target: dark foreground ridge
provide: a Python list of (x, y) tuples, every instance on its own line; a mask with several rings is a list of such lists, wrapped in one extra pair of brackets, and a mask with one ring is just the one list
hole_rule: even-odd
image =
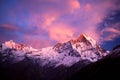
[(107, 56), (103, 59), (89, 65), (88, 65), (79, 71), (69, 78), (69, 80), (82, 80), (80, 79), (85, 80), (100, 80), (109, 79), (116, 80), (120, 80), (120, 74), (119, 76), (120, 70), (120, 45), (118, 45), (114, 48), (113, 49), (113, 50), (110, 55)]
[[(88, 60), (81, 60), (73, 65), (69, 67), (64, 66), (66, 65), (61, 65), (57, 67), (51, 66), (47, 66), (50, 64), (48, 64), (44, 66), (40, 66), (41, 63), (40, 62), (37, 58), (33, 59), (30, 58), (26, 56), (23, 60), (15, 63), (10, 62), (13, 61), (13, 58), (10, 57), (13, 56), (11, 52), (12, 52), (11, 49), (6, 49), (5, 52), (0, 52), (0, 80), (97, 80), (99, 79), (104, 80), (106, 78), (110, 78), (115, 80), (118, 79), (120, 80), (119, 74), (120, 70), (120, 45), (119, 45), (114, 48), (113, 47), (113, 51), (102, 59), (96, 62), (92, 63)], [(6, 56), (8, 55), (9, 57)], [(1, 45), (0, 47), (1, 49)], [(13, 51), (15, 51), (14, 49)], [(7, 54), (4, 54), (5, 53)]]

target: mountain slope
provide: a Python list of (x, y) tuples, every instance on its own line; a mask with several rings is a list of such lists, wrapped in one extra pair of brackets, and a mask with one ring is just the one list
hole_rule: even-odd
[[(99, 61), (97, 60), (101, 59), (109, 53), (103, 49), (98, 45), (96, 41), (87, 35), (86, 34), (82, 34), (77, 38), (64, 43), (59, 43), (53, 46), (45, 48), (39, 49), (35, 49), (31, 47), (27, 47), (23, 44), (18, 44), (12, 41), (13, 40), (3, 43), (0, 47), (0, 65), (1, 70), (7, 70), (14, 74), (13, 72), (15, 71), (17, 76), (19, 76), (16, 79), (22, 76), (27, 80), (34, 80), (31, 78), (32, 79), (28, 79), (32, 74), (37, 76), (33, 76), (36, 78), (37, 77), (43, 80), (59, 80), (66, 80), (67, 77), (70, 76), (87, 65), (94, 62)], [(24, 74), (24, 70), (28, 70), (26, 72), (27, 74), (22, 75), (23, 72)], [(23, 80), (25, 79), (21, 79), (19, 80)], [(58, 73), (60, 74), (55, 74)], [(9, 75), (12, 76), (14, 75)], [(6, 76), (5, 74), (4, 76)], [(39, 71), (36, 71), (37, 70)], [(62, 77), (63, 76), (65, 77)]]
[(8, 54), (6, 53), (11, 53), (12, 56), (14, 61), (15, 62), (23, 60), (25, 57), (26, 56), (30, 58), (38, 58), (44, 60), (43, 63), (43, 65), (45, 65), (49, 63), (56, 64), (55, 66), (58, 66), (64, 64), (62, 65), (70, 66), (77, 62), (81, 60), (86, 60), (86, 59), (92, 62), (94, 62), (98, 60), (99, 59), (100, 59), (108, 53), (100, 47), (95, 40), (94, 40), (88, 36), (84, 34), (83, 34), (81, 35), (80, 36), (80, 37), (74, 40), (71, 40), (67, 42), (63, 43), (59, 43), (52, 47), (43, 48), (39, 50), (37, 49), (35, 49), (31, 47), (25, 47), (25, 45), (23, 44), (16, 44), (15, 42), (11, 41), (6, 42), (1, 45), (2, 46), (1, 48), (1, 52), (3, 55), (3, 56)]
[(99, 80), (107, 79), (118, 80), (120, 79), (119, 75), (120, 69), (120, 45), (119, 45), (115, 47), (114, 47), (111, 53), (102, 59), (96, 62), (89, 65), (88, 65), (80, 70), (77, 71), (74, 75), (75, 76), (72, 76), (68, 79), (71, 80), (82, 80), (80, 79), (85, 80), (89, 80), (87, 79), (92, 80), (97, 80), (101, 79)]

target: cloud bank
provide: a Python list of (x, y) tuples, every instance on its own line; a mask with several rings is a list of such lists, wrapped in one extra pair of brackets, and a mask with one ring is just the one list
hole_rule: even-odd
[(3, 0), (2, 2), (1, 0), (0, 11), (0, 29), (1, 33), (0, 35), (1, 37), (0, 42), (1, 42), (12, 39), (16, 41), (17, 42), (22, 42), (32, 46), (36, 48), (40, 48), (53, 45), (57, 42), (63, 42), (71, 39), (78, 36), (82, 33), (85, 33), (89, 35), (99, 42), (109, 41), (114, 39), (118, 37), (120, 37), (120, 1), (118, 0), (94, 0), (96, 1), (88, 0), (22, 0), (18, 1), (14, 0), (8, 1), (10, 0)]

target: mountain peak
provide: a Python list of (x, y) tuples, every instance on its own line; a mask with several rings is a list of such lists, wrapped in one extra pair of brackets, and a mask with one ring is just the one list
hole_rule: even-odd
[[(103, 50), (100, 46), (96, 44), (96, 41), (89, 36), (85, 34), (81, 34), (79, 37), (74, 40), (71, 41), (71, 40), (64, 43), (59, 43), (53, 46), (45, 48), (39, 49), (35, 49), (31, 47), (24, 46), (24, 44), (15, 43), (15, 42), (11, 40), (4, 43), (2, 43), (0, 50), (0, 52), (3, 56), (3, 62), (4, 60), (4, 55), (8, 55), (7, 56), (9, 60), (9, 56), (11, 59), (11, 54), (13, 59), (12, 58), (13, 63), (16, 62), (18, 62), (24, 60), (26, 57), (32, 59), (36, 59), (34, 60), (38, 59), (38, 61), (42, 61), (41, 64), (41, 65), (45, 66), (43, 65), (47, 65), (49, 64), (56, 67), (61, 65), (70, 66), (71, 66), (76, 63), (81, 61), (85, 61), (87, 60), (90, 64), (90, 62), (94, 62), (100, 59), (104, 56), (106, 56), (107, 52)], [(10, 52), (10, 56), (9, 54)]]
[(86, 36), (88, 35), (85, 34), (80, 34), (80, 36), (76, 39), (80, 42), (85, 42), (87, 40)]
[(25, 45), (21, 43), (19, 44), (16, 43), (12, 40), (8, 41), (6, 41), (6, 42), (2, 44), (4, 45), (2, 45), (4, 49), (9, 48), (13, 48), (19, 50), (23, 49), (25, 46)]
[(94, 47), (96, 47), (97, 43), (95, 40), (86, 34), (79, 34), (81, 35), (77, 38), (73, 40), (70, 41), (74, 44), (78, 43), (83, 42), (89, 45), (90, 44)]

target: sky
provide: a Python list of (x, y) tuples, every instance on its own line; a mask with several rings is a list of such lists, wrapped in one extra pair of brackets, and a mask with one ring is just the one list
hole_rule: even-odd
[(50, 46), (54, 45), (59, 42), (65, 42), (71, 39), (73, 39), (77, 37), (81, 34), (87, 34), (97, 41), (101, 46), (107, 50), (112, 50), (112, 49), (115, 45), (120, 44), (120, 1), (118, 0), (0, 0), (0, 43), (10, 40), (12, 40), (18, 43), (23, 43), (27, 45), (27, 46), (31, 46), (35, 48), (41, 48)]

